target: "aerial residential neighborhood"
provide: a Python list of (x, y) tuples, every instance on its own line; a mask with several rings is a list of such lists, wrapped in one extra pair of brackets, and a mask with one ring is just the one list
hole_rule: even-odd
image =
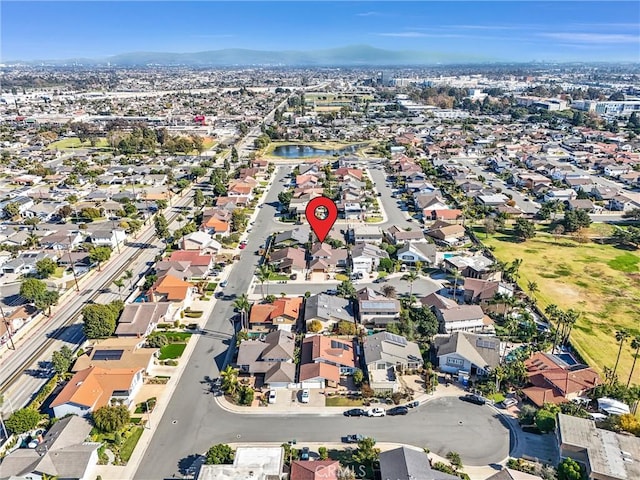
[[(92, 39), (75, 54), (56, 39), (36, 52), (14, 28), (29, 16), (22, 6), (10, 5), (3, 20), (8, 48), (0, 68), (0, 480), (153, 480), (177, 478), (203, 480), (640, 480), (640, 328), (640, 69), (628, 44), (639, 38), (624, 22), (640, 20), (626, 3), (604, 24), (601, 2), (579, 3), (581, 17), (563, 25), (544, 17), (556, 30), (533, 34), (518, 5), (467, 4), (455, 26), (429, 17), (438, 9), (455, 14), (444, 2), (414, 3), (416, 21), (429, 26), (394, 32), (382, 19), (403, 18), (405, 5), (386, 2), (293, 3), (278, 15), (279, 3), (250, 4), (261, 20), (288, 19), (294, 32), (305, 25), (314, 33), (320, 16), (352, 18), (353, 38), (367, 38), (360, 25), (379, 30), (380, 47), (328, 48), (318, 33), (320, 50), (293, 33), (285, 43), (301, 47), (238, 49), (227, 32), (183, 36), (223, 48), (180, 54), (180, 46), (150, 49), (123, 19), (123, 36), (107, 50), (139, 53), (100, 56)], [(65, 24), (80, 11), (112, 19), (112, 9), (78, 3), (74, 13), (58, 1), (29, 17), (45, 30), (45, 16)], [(149, 16), (198, 24), (206, 17), (186, 3), (151, 2)], [(468, 44), (442, 57), (421, 43), (444, 35), (454, 48), (460, 38), (474, 38), (505, 61), (497, 64)], [(238, 5), (200, 2), (204, 12), (235, 24)], [(507, 30), (523, 41), (496, 49), (485, 36), (490, 28), (499, 37)], [(522, 30), (474, 19), (482, 5)], [(280, 36), (248, 16), (254, 39)], [(614, 23), (623, 33), (576, 33), (592, 24), (603, 30)], [(547, 10), (541, 2), (529, 2), (533, 24)], [(597, 39), (592, 58), (572, 43)], [(107, 26), (87, 20), (97, 34), (115, 38)], [(133, 20), (140, 14), (135, 3), (121, 2)], [(526, 61), (507, 56), (520, 49)], [(545, 41), (546, 51), (526, 46)]]

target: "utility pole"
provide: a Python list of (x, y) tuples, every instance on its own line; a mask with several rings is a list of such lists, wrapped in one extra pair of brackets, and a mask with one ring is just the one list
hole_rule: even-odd
[(13, 339), (13, 335), (9, 324), (4, 313), (4, 311), (1, 305), (0, 306), (0, 313), (2, 317), (5, 327), (9, 336), (10, 343), (13, 350), (17, 350), (16, 349)]

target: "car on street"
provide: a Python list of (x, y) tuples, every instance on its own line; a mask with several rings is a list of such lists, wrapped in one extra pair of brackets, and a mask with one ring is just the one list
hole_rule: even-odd
[(363, 435), (359, 434), (351, 434), (353, 435), (348, 435), (344, 437), (343, 437), (342, 441), (345, 443), (357, 443), (365, 438)]
[(420, 404), (420, 402), (418, 401), (414, 401), (409, 403), (406, 405), (408, 408), (414, 408), (419, 406)]
[(479, 395), (473, 394), (468, 394), (460, 397), (459, 396), (460, 400), (464, 401), (478, 405), (483, 405), (486, 403), (486, 399)]
[(241, 243), (239, 246), (239, 250), (240, 249), (242, 250), (246, 248), (246, 244)]
[(325, 291), (326, 294), (331, 295), (337, 295), (338, 291), (335, 289), (329, 289)]
[(268, 402), (270, 404), (275, 404), (276, 402), (277, 397), (276, 390), (271, 390), (269, 391)]
[(353, 417), (357, 417), (366, 416), (367, 412), (363, 409), (358, 408), (354, 408), (354, 409), (347, 410), (344, 412), (344, 416)]
[(391, 416), (402, 415), (407, 415), (409, 411), (408, 407), (404, 406), (397, 406), (386, 411), (386, 414)]
[(228, 281), (226, 280), (224, 280), (220, 283), (220, 287), (224, 288), (228, 285)]
[(370, 417), (383, 417), (387, 414), (386, 413), (384, 409), (379, 407), (375, 407), (370, 409), (367, 411), (367, 416)]
[(304, 389), (301, 393), (301, 403), (309, 403), (310, 397), (310, 392), (308, 389)]

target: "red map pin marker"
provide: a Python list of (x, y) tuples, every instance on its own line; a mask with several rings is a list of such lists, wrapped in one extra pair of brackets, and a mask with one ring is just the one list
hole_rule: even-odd
[(309, 202), (306, 208), (305, 213), (307, 220), (320, 242), (323, 242), (336, 221), (338, 214), (337, 206), (334, 201), (325, 196), (321, 196), (313, 199)]

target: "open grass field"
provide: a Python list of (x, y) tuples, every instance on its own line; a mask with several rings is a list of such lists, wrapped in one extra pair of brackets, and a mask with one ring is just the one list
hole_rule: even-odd
[[(520, 285), (526, 292), (529, 280), (536, 282), (540, 291), (535, 294), (538, 304), (543, 311), (547, 304), (555, 304), (564, 309), (574, 308), (583, 314), (571, 332), (572, 343), (588, 363), (602, 373), (604, 366), (613, 367), (619, 347), (614, 337), (616, 329), (625, 328), (634, 336), (640, 335), (640, 251), (630, 251), (611, 245), (590, 242), (583, 245), (569, 238), (555, 239), (552, 235), (539, 232), (536, 237), (525, 242), (519, 242), (509, 235), (498, 233), (486, 237), (480, 227), (476, 233), (481, 241), (492, 248), (497, 258), (507, 262), (519, 258), (523, 260), (520, 270)], [(630, 339), (623, 348), (617, 373), (620, 380), (626, 383), (633, 361), (633, 353), (629, 347)], [(636, 368), (632, 382), (640, 385), (640, 368)]]
[[(67, 149), (80, 148), (84, 148), (91, 147), (90, 141), (80, 142), (80, 139), (77, 137), (69, 137), (52, 143), (47, 146), (47, 150), (52, 150), (56, 149), (60, 150)], [(106, 138), (99, 138), (96, 144), (95, 148), (103, 148), (108, 147), (108, 142)]]

